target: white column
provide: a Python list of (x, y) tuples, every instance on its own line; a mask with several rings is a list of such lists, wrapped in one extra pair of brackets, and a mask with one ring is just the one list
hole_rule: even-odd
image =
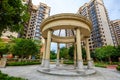
[(44, 48), (44, 52), (43, 53), (41, 66), (44, 67), (45, 61), (44, 63), (46, 54), (46, 49), (47, 39), (45, 39)]
[(83, 66), (82, 54), (81, 45), (81, 40), (80, 29), (77, 29), (76, 32), (76, 36), (77, 48), (77, 58), (78, 62), (77, 67), (78, 68), (77, 72), (80, 73), (84, 71)]
[(86, 38), (86, 53), (88, 64), (88, 68), (90, 68), (88, 69), (93, 68), (93, 60), (92, 62), (90, 54), (89, 43), (88, 38)]
[(59, 43), (57, 43), (57, 57), (56, 66), (59, 66), (60, 64), (59, 60), (59, 56), (60, 50)]
[(51, 71), (49, 70), (50, 66), (50, 52), (51, 40), (52, 31), (50, 30), (48, 30), (47, 37), (46, 52), (45, 59), (45, 63), (44, 67), (46, 71)]

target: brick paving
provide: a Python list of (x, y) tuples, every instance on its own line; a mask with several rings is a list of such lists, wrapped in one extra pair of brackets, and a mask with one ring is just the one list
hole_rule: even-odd
[(13, 76), (25, 78), (29, 80), (120, 80), (120, 72), (119, 72), (114, 69), (103, 68), (95, 67), (95, 69), (97, 72), (97, 73), (93, 75), (83, 76), (72, 77), (70, 76), (62, 76), (50, 75), (41, 73), (36, 70), (41, 66), (39, 65), (33, 65), (31, 66), (24, 66), (12, 67), (0, 68), (0, 69), (3, 73), (10, 74), (8, 75)]
[(108, 65), (107, 68), (112, 69), (116, 69), (117, 65)]

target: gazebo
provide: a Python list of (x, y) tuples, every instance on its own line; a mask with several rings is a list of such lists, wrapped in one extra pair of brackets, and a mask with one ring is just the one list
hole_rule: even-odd
[[(60, 50), (59, 45), (61, 43), (73, 43), (74, 45), (74, 61), (75, 67), (77, 72), (79, 73), (84, 71), (83, 64), (82, 52), (81, 47), (81, 41), (85, 41), (86, 57), (88, 62), (87, 67), (88, 65), (88, 69), (94, 68), (93, 67), (92, 61), (90, 55), (89, 44), (88, 40), (91, 32), (91, 28), (92, 26), (91, 21), (87, 19), (87, 18), (83, 16), (78, 14), (68, 13), (63, 13), (61, 14), (57, 14), (49, 17), (44, 20), (41, 24), (40, 28), (42, 35), (45, 40), (45, 50), (43, 54), (42, 61), (41, 67), (42, 66), (44, 67), (43, 70), (48, 71), (50, 71), (50, 52), (51, 42), (56, 42), (58, 47), (57, 52), (57, 59), (56, 66), (59, 66), (59, 54)], [(74, 35), (70, 36), (65, 36), (65, 37), (53, 34), (54, 31), (59, 30), (66, 30), (69, 29), (73, 31), (74, 33)]]

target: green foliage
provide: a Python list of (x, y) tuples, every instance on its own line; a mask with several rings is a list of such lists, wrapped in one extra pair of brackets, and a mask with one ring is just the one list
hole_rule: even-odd
[(40, 64), (40, 62), (37, 62), (32, 61), (28, 62), (13, 62), (7, 63), (7, 66), (22, 66), (29, 65), (33, 65)]
[(104, 54), (102, 49), (101, 48), (97, 48), (96, 50), (95, 48), (96, 57), (99, 59), (101, 59), (105, 57), (105, 54)]
[(115, 68), (119, 71), (120, 71), (120, 65)]
[[(72, 59), (73, 61), (74, 55), (74, 46), (71, 46), (69, 49), (68, 53), (70, 57), (70, 59)], [(84, 60), (86, 57), (86, 52), (85, 48), (82, 47), (82, 56)], [(76, 50), (76, 52), (77, 52), (77, 51)]]
[(1, 70), (0, 72), (0, 80), (26, 80), (28, 79), (24, 79), (19, 77), (11, 77), (6, 74), (1, 73)]
[(50, 52), (50, 59), (56, 59), (56, 55), (57, 56), (54, 50), (53, 50), (51, 51)]
[(102, 63), (95, 63), (96, 68), (97, 67), (101, 67), (106, 68), (108, 64)]
[(82, 47), (82, 56), (85, 61), (86, 58), (86, 52), (85, 48)]
[(22, 4), (22, 1), (21, 3), (22, 0), (1, 0), (0, 3), (0, 36), (2, 32), (2, 31), (6, 29), (9, 29), (11, 31), (22, 32), (23, 31), (23, 27), (25, 23), (29, 20), (29, 14), (27, 10), (27, 6)]
[(120, 63), (120, 62), (112, 62), (111, 65), (119, 65)]
[(69, 57), (68, 50), (69, 52), (68, 48), (62, 47), (60, 50), (60, 58), (63, 58), (68, 59)]
[(68, 53), (70, 57), (70, 59), (73, 59), (74, 57), (73, 58), (74, 54), (74, 46), (71, 46), (69, 49)]
[(32, 40), (26, 39), (17, 38), (16, 40), (15, 38), (15, 44), (14, 44), (10, 47), (10, 51), (15, 55), (22, 56), (24, 55), (25, 56), (37, 54), (39, 52), (39, 48), (38, 50), (37, 46)]
[(110, 61), (110, 57), (116, 54), (116, 50), (114, 46), (113, 46), (107, 45), (109, 46), (104, 46), (100, 48), (95, 49), (96, 57), (101, 60), (104, 58), (108, 58)]
[(0, 41), (0, 54), (6, 54), (8, 52), (8, 48), (6, 43), (1, 43)]
[(68, 61), (64, 61), (64, 64), (74, 64), (73, 60), (66, 60)]
[(116, 48), (116, 54), (113, 55), (116, 56), (120, 57), (120, 46), (119, 44)]
[(112, 46), (108, 45), (108, 46), (103, 47), (104, 53), (106, 57), (109, 57), (115, 54), (115, 50), (116, 51), (114, 46)]

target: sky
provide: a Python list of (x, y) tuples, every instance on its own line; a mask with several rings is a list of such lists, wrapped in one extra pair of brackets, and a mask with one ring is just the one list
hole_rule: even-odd
[[(62, 13), (76, 13), (78, 11), (79, 7), (80, 7), (85, 3), (87, 3), (91, 0), (32, 0), (33, 4), (38, 5), (40, 1), (41, 2), (44, 3), (51, 7), (50, 15), (52, 15)], [(103, 0), (105, 6), (108, 12), (108, 13), (110, 20), (120, 19), (120, 0)], [(56, 44), (52, 43), (51, 50), (56, 50)], [(64, 44), (61, 44), (61, 48), (63, 45)]]

